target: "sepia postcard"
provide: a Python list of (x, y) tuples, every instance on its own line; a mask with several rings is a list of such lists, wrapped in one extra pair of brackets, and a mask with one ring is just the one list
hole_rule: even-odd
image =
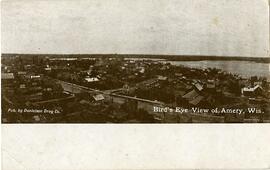
[[(2, 123), (235, 123), (259, 123), (270, 122), (269, 25), (268, 21), (267, 8), (263, 8), (255, 1), (247, 1), (254, 4), (238, 9), (223, 7), (234, 3), (230, 1), (223, 4), (225, 6), (213, 6), (207, 7), (204, 1), (192, 3), (186, 1), (170, 3), (163, 1), (152, 2), (130, 1), (56, 1), (2, 1), (2, 55), (1, 59)], [(243, 4), (248, 2), (238, 1)]]
[(270, 78), (269, 23), (269, 0), (263, 0), (137, 0), (21, 0), (2, 0), (1, 6), (1, 124), (23, 125), (27, 124), (128, 124), (195, 124), (270, 123)]

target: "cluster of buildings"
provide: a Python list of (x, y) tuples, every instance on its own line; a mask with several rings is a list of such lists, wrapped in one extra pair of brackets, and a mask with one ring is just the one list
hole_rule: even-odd
[(10, 122), (15, 113), (8, 113), (12, 109), (20, 110), (24, 111), (17, 114), (16, 118), (29, 122), (42, 119), (39, 116), (29, 111), (33, 108), (37, 109), (44, 109), (48, 108), (62, 110), (59, 108), (58, 101), (65, 99), (72, 96), (72, 95), (65, 92), (64, 91), (61, 85), (49, 77), (47, 77), (44, 73), (48, 71), (48, 66), (40, 66), (35, 63), (36, 61), (31, 60), (27, 61), (17, 56), (8, 60), (2, 61), (1, 70), (1, 79), (2, 100), (3, 122)]
[[(222, 108), (231, 107), (245, 108), (250, 107), (254, 107), (262, 109), (267, 119), (270, 118), (270, 106), (269, 79), (265, 78), (252, 77), (247, 79), (214, 68), (202, 69), (189, 68), (170, 64), (165, 61), (151, 60), (140, 60), (120, 57), (88, 58), (68, 58), (40, 57), (36, 56), (28, 57), (15, 56), (12, 58), (6, 58), (2, 59), (2, 71), (1, 75), (2, 83), (2, 99), (5, 103), (6, 110), (9, 107), (30, 106), (56, 108), (61, 111), (61, 114), (45, 116), (39, 115), (32, 115), (28, 121), (41, 122), (109, 122), (142, 122), (146, 120), (150, 122), (158, 120), (151, 113), (151, 107), (156, 103), (162, 104), (169, 107), (179, 107), (190, 108), (194, 107), (213, 108), (218, 107)], [(69, 87), (65, 86), (67, 83)]]
[(42, 74), (32, 72), (24, 71), (18, 71), (10, 72), (5, 66), (4, 70), (2, 69), (1, 77), (2, 81), (2, 91), (5, 96), (10, 96), (11, 100), (13, 100), (15, 104), (16, 103), (23, 103), (30, 102), (32, 103), (47, 100), (64, 96), (63, 89), (60, 84), (58, 84), (54, 81), (47, 77), (46, 77)]

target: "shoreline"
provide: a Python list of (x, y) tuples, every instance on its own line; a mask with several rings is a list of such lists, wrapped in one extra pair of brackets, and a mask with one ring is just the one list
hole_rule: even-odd
[(2, 58), (7, 57), (13, 57), (17, 56), (26, 57), (45, 57), (62, 58), (66, 57), (75, 58), (103, 58), (101, 57), (108, 58), (115, 58), (119, 57), (126, 58), (141, 58), (158, 59), (162, 59), (174, 61), (216, 61), (214, 60), (223, 61), (250, 61), (258, 63), (270, 63), (270, 57), (260, 57), (230, 56), (216, 56), (196, 55), (163, 55), (143, 54), (29, 54), (9, 53), (2, 53), (1, 56)]

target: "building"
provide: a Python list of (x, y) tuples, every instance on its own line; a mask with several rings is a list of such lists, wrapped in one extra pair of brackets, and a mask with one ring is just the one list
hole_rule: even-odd
[(202, 85), (200, 83), (196, 83), (195, 85), (194, 83), (194, 87), (199, 91), (202, 91), (204, 89)]
[(160, 81), (166, 81), (167, 79), (167, 77), (159, 75), (158, 74), (157, 79)]
[(12, 73), (2, 73), (1, 75), (1, 79), (4, 80), (14, 80), (14, 74)]
[(1, 73), (1, 80), (2, 80), (1, 82), (3, 86), (3, 87), (8, 88), (14, 88), (15, 83), (15, 81), (16, 83), (15, 78), (13, 73)]
[(204, 97), (200, 95), (197, 96), (191, 100), (190, 99), (189, 104), (196, 106), (203, 102)]
[(97, 94), (99, 95), (94, 95), (93, 98), (96, 102), (99, 102), (104, 101), (105, 97), (101, 94)]
[(251, 97), (255, 97), (261, 95), (263, 91), (262, 87), (259, 85), (257, 85), (253, 87), (246, 87), (242, 88), (241, 92), (242, 94), (242, 95)]
[(96, 77), (93, 77), (89, 78), (91, 77), (87, 77), (86, 76), (85, 81), (89, 83), (94, 82), (96, 82), (100, 80)]

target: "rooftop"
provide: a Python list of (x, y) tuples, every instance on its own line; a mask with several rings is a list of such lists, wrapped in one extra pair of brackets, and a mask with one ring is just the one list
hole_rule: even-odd
[(14, 74), (12, 73), (2, 73), (1, 76), (1, 78), (6, 80), (10, 79), (14, 79)]

